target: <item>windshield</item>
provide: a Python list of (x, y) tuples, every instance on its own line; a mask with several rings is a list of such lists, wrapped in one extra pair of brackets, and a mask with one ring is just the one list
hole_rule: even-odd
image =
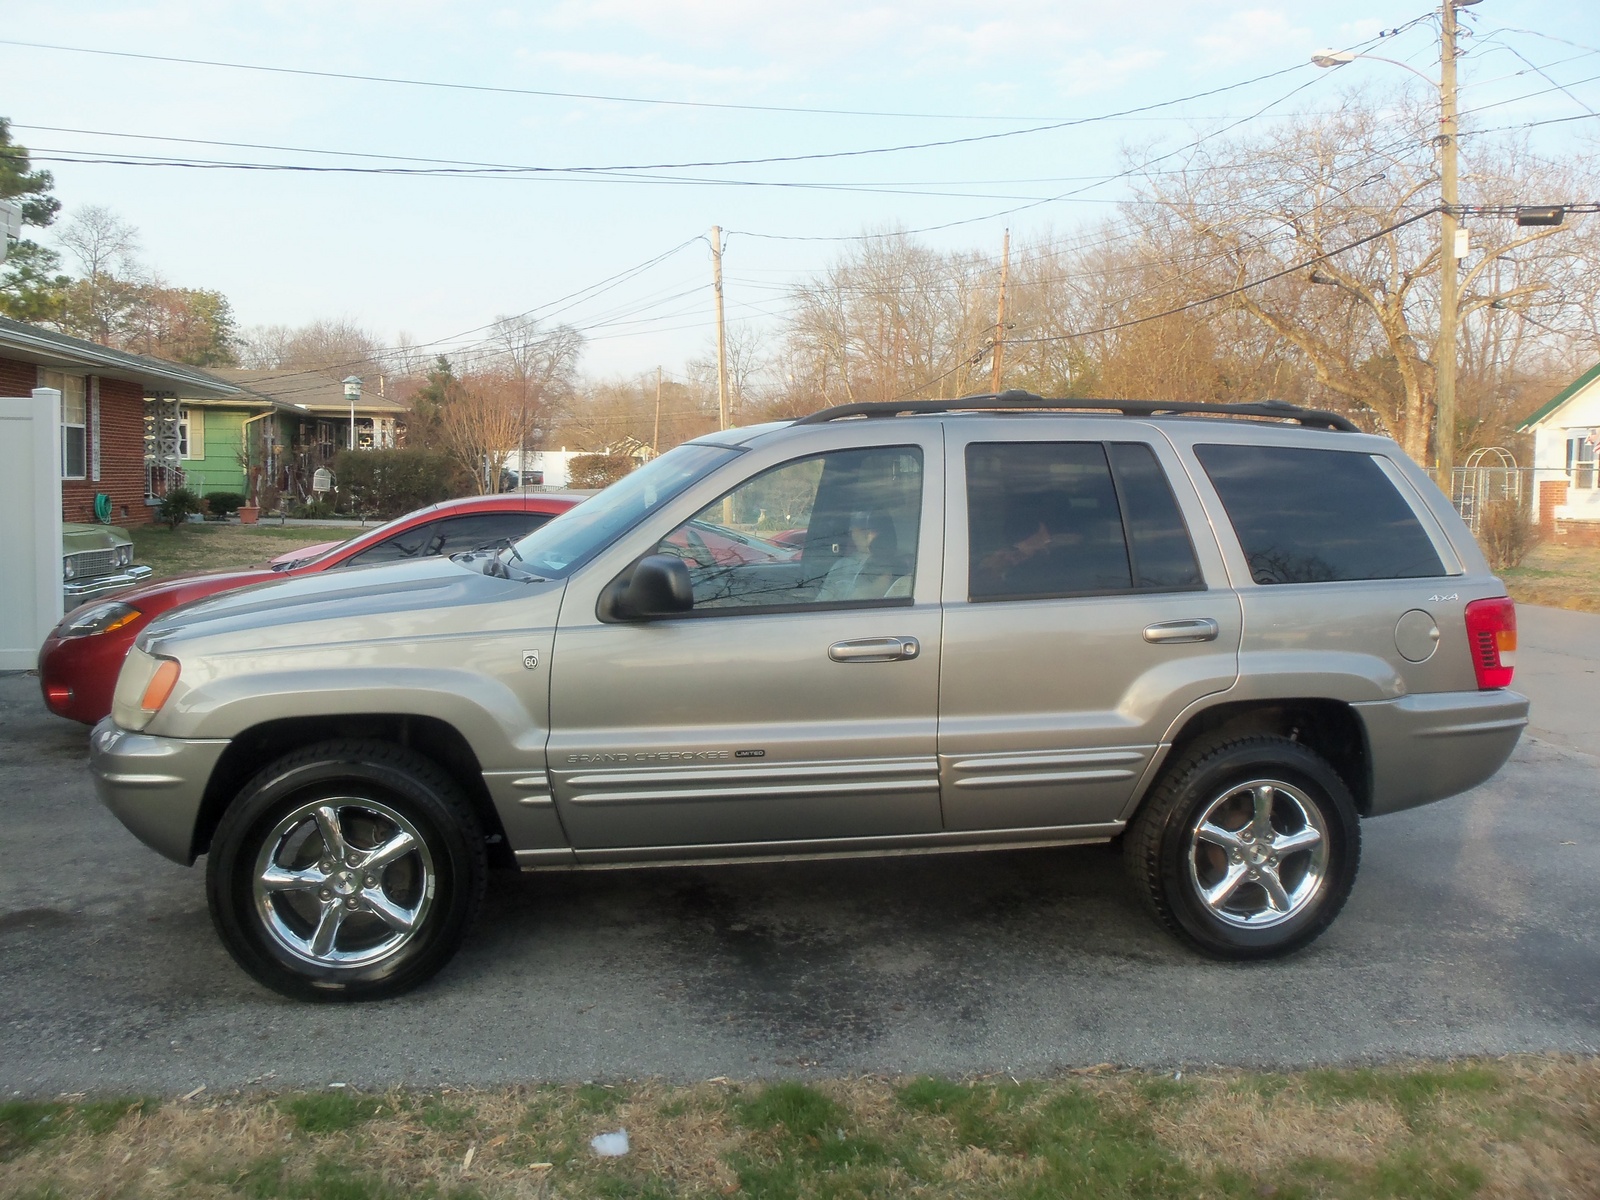
[(741, 453), (738, 449), (715, 445), (683, 444), (645, 465), (593, 497), (515, 542), (514, 568), (544, 577), (561, 577), (583, 563), (632, 526), (719, 465)]

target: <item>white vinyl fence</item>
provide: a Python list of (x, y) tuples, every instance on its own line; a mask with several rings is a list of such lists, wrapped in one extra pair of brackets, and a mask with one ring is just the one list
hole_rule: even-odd
[(53, 389), (37, 389), (28, 397), (0, 398), (0, 670), (25, 670), (34, 667), (40, 643), (62, 615), (62, 518), (60, 424), (60, 393)]

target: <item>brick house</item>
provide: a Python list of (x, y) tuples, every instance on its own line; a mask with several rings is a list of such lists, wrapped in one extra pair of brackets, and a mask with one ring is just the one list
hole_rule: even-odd
[(167, 440), (177, 444), (176, 396), (180, 394), (219, 399), (238, 395), (240, 390), (196, 368), (120, 351), (5, 318), (0, 318), (0, 395), (25, 396), (41, 386), (61, 390), (62, 514), (64, 522), (94, 522), (97, 496), (108, 496), (112, 524), (134, 526), (148, 523), (160, 495), (182, 478), (155, 468)]

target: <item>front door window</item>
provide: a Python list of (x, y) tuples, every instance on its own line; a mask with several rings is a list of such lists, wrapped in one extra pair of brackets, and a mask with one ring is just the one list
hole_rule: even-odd
[(911, 603), (922, 495), (923, 457), (915, 446), (843, 450), (793, 461), (754, 477), (707, 506), (660, 541), (655, 551), (684, 558), (689, 567), (697, 611), (770, 609), (787, 610), (799, 606)]

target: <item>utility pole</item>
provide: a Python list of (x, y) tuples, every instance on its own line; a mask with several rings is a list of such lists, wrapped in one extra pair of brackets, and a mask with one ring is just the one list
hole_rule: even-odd
[(1001, 391), (1003, 359), (1005, 343), (1005, 328), (1007, 289), (1009, 262), (1009, 228), (1004, 232), (1002, 262), (992, 364), (991, 392), (997, 394)]
[(658, 365), (657, 372), (654, 432), (652, 443), (652, 452), (659, 454), (659, 436), (662, 390), (662, 368)]
[(1457, 356), (1458, 285), (1457, 158), (1457, 133), (1456, 8), (1459, 0), (1442, 0), (1439, 148), (1441, 176), (1440, 324), (1436, 359), (1436, 403), (1435, 434), (1438, 483), (1448, 496), (1452, 494), (1456, 433), (1455, 427)]
[(729, 425), (723, 285), (721, 256), (722, 252), (720, 226), (713, 226), (711, 230), (717, 331), (718, 394), (719, 404), (719, 429), (727, 429)]

